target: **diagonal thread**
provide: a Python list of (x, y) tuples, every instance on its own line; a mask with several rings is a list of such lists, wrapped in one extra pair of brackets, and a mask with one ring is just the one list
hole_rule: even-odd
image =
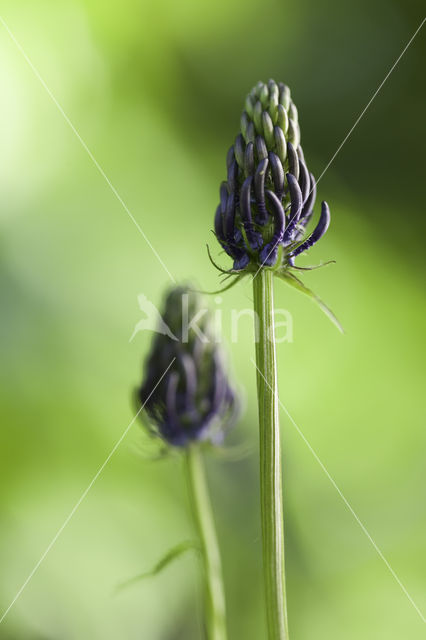
[[(277, 395), (277, 400), (281, 407), (284, 411), (318, 463), (336, 490), (346, 506), (357, 522), (384, 563), (420, 617), (425, 624), (426, 620), (419, 608), (416, 604), (404, 585), (397, 575), (368, 531), (342, 492), (313, 448), (300, 429), (295, 421)], [(269, 384), (261, 373), (253, 359), (251, 359), (252, 364), (255, 366), (258, 372), (263, 378), (269, 387)]]
[[(411, 37), (394, 63), (360, 114), (353, 125), (344, 138), (333, 155), (320, 175), (316, 182), (317, 185), (323, 177), (353, 132), (380, 91), (416, 37), (426, 21), (425, 17)], [(274, 250), (274, 246), (258, 269), (253, 277), (254, 280)], [(309, 195), (313, 192), (311, 191)]]
[(18, 591), (10, 604), (0, 618), (0, 624), (1, 624), (24, 590), (37, 571), (56, 542), (93, 486), (124, 439), (130, 429), (150, 398), (174, 362), (175, 358), (173, 358), (145, 401), (126, 428), (103, 463), (98, 470), (85, 490), (76, 503), (63, 523), (34, 567)]
[(28, 56), (25, 51), (12, 32), (5, 21), (0, 15), (0, 21), (14, 43), (41, 84), (65, 120), (92, 161), (98, 171), (104, 179), (110, 188), (112, 192), (142, 236), (173, 283), (176, 283), (176, 280), (169, 270), (137, 221), (131, 212), (97, 160), (73, 124), (37, 69)]

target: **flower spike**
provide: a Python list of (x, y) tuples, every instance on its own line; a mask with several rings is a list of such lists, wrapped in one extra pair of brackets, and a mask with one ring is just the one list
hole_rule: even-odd
[[(226, 429), (235, 422), (239, 400), (227, 377), (220, 348), (214, 337), (211, 327), (211, 320), (202, 305), (200, 296), (188, 286), (173, 288), (166, 297), (162, 317), (163, 322), (169, 327), (178, 340), (174, 341), (167, 335), (157, 332), (146, 366), (144, 380), (138, 392), (138, 401), (156, 434), (172, 447), (187, 447), (194, 441), (208, 440), (216, 443), (222, 439)], [(191, 320), (200, 316), (196, 329), (191, 327)]]
[(227, 154), (227, 180), (220, 186), (220, 204), (216, 211), (214, 228), (216, 237), (224, 250), (233, 260), (233, 272), (256, 272), (260, 268), (271, 268), (278, 271), (295, 268), (294, 258), (313, 246), (324, 234), (330, 222), (330, 213), (327, 205), (323, 204), (318, 225), (310, 235), (305, 234), (313, 213), (316, 196), (316, 184), (314, 176), (309, 172), (300, 142), (300, 130), (297, 110), (288, 87), (269, 79), (267, 83), (259, 82), (248, 94), (241, 120), (241, 130)]

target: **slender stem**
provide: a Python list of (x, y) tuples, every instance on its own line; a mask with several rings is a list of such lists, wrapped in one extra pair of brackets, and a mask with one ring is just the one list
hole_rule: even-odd
[(225, 600), (220, 553), (215, 528), (210, 499), (205, 474), (201, 451), (196, 443), (187, 448), (186, 458), (190, 498), (194, 513), (200, 541), (206, 582), (206, 631), (208, 640), (227, 640), (226, 623)]
[(284, 545), (280, 435), (279, 424), (274, 320), (273, 285), (273, 272), (263, 268), (253, 280), (254, 302), (255, 315), (257, 380), (260, 436), (260, 485), (264, 580), (269, 640), (288, 640), (288, 627), (285, 580)]

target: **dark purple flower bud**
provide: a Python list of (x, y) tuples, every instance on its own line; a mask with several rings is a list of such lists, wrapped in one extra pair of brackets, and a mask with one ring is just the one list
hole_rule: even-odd
[(235, 230), (236, 232), (235, 223), (236, 208), (235, 205), (235, 195), (232, 191), (228, 196), (227, 203), (225, 211), (224, 220), (224, 225), (225, 237), (226, 241), (230, 247), (233, 247), (235, 238)]
[(228, 183), (228, 189), (230, 193), (235, 193), (238, 188), (238, 183), (237, 185), (238, 177), (238, 164), (234, 158), (228, 166), (228, 175), (227, 179)]
[(246, 132), (245, 140), (247, 144), (250, 142), (254, 142), (255, 138), (255, 128), (253, 122), (249, 122)]
[(215, 234), (218, 240), (222, 247), (226, 250), (226, 239), (224, 235), (223, 224), (223, 217), (221, 207), (221, 205), (219, 204), (216, 211), (214, 225)]
[(257, 136), (255, 142), (257, 161), (257, 162), (261, 162), (263, 160), (268, 157), (268, 152), (264, 138), (261, 136)]
[(249, 264), (250, 262), (250, 258), (248, 254), (246, 253), (241, 253), (240, 256), (234, 259), (233, 268), (234, 271), (241, 271), (245, 269)]
[(302, 209), (303, 201), (303, 197), (301, 189), (297, 180), (293, 174), (289, 173), (286, 175), (289, 188), (290, 196), (290, 221), (291, 223), (294, 219), (298, 220)]
[(299, 182), (300, 188), (302, 192), (302, 199), (305, 204), (307, 198), (309, 194), (310, 184), (310, 178), (308, 170), (305, 163), (303, 159), (299, 158), (299, 171), (300, 169)]
[(309, 237), (295, 249), (290, 253), (291, 257), (295, 257), (304, 251), (308, 249), (314, 245), (326, 232), (329, 226), (330, 222), (330, 211), (327, 203), (323, 200), (320, 219), (316, 227)]
[(265, 202), (265, 185), (266, 173), (269, 162), (268, 158), (264, 158), (257, 166), (254, 178), (254, 188), (256, 201), (258, 212), (257, 221), (259, 225), (265, 224), (268, 220), (268, 213)]
[(302, 160), (304, 163), (305, 161), (303, 150), (301, 146), (299, 145), (297, 149), (298, 157), (299, 155), (299, 160)]
[(271, 174), (274, 186), (274, 190), (279, 200), (281, 200), (284, 192), (284, 171), (283, 166), (279, 158), (272, 150), (269, 154), (269, 158), (271, 165)]
[(285, 231), (283, 242), (285, 246), (292, 240), (294, 232), (302, 211), (303, 202), (302, 191), (295, 177), (291, 174), (287, 174), (287, 180), (289, 187), (291, 203), (290, 210), (289, 223)]
[(208, 440), (217, 443), (222, 440), (226, 429), (234, 423), (239, 409), (239, 399), (228, 379), (221, 350), (211, 329), (211, 319), (198, 294), (186, 287), (176, 287), (167, 294), (161, 321), (170, 329), (170, 336), (160, 332), (155, 337), (146, 363), (144, 381), (137, 393), (138, 405), (143, 406), (145, 414), (156, 433), (171, 445), (181, 447), (195, 440)]
[(285, 214), (281, 203), (275, 194), (271, 191), (267, 190), (266, 192), (271, 204), (274, 214), (274, 233), (270, 242), (263, 247), (260, 253), (260, 258), (263, 265), (270, 266), (275, 264), (279, 244), (282, 242), (285, 229)]
[(240, 207), (244, 228), (250, 246), (254, 251), (263, 245), (263, 238), (261, 233), (255, 231), (251, 211), (251, 197), (250, 192), (251, 188), (251, 184), (253, 180), (252, 176), (249, 176), (244, 182), (241, 188), (240, 197)]
[(244, 155), (243, 165), (244, 169), (244, 174), (248, 176), (252, 175), (254, 171), (255, 164), (254, 163), (254, 146), (253, 142), (249, 142), (246, 147)]
[(231, 146), (228, 151), (226, 161), (226, 165), (228, 169), (233, 161), (234, 161), (235, 156), (234, 151), (234, 146)]
[(301, 216), (301, 223), (305, 226), (308, 224), (311, 218), (316, 198), (316, 182), (314, 176), (310, 173), (310, 188), (308, 196), (304, 205)]
[[(291, 98), (290, 90), (286, 85), (270, 80), (266, 83), (260, 82), (249, 92), (241, 120), (241, 130), (227, 156), (227, 194), (232, 194), (232, 201), (225, 197), (223, 187), (220, 194), (221, 208), (215, 219), (215, 233), (226, 252), (234, 259), (234, 271), (256, 271), (261, 266), (285, 269), (294, 266), (293, 258), (317, 241), (317, 235), (321, 228), (303, 242), (306, 235), (306, 228), (312, 216), (316, 195), (316, 185), (314, 177), (309, 173), (300, 142), (300, 131), (297, 108)], [(279, 252), (279, 245), (283, 250)]]
[(228, 189), (228, 185), (225, 181), (221, 183), (220, 190), (220, 203), (221, 211), (224, 213), (226, 209), (227, 202), (229, 193)]

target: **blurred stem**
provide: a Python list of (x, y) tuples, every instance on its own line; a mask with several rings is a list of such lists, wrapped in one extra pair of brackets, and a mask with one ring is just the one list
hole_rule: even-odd
[(262, 268), (253, 281), (256, 341), (257, 384), (260, 434), (260, 487), (264, 582), (266, 601), (268, 632), (268, 640), (288, 640), (288, 628), (285, 579), (281, 457), (278, 405), (273, 291), (273, 271)]
[(192, 444), (187, 449), (186, 458), (190, 499), (194, 513), (200, 541), (206, 585), (206, 628), (208, 640), (227, 640), (226, 623), (225, 600), (220, 553), (217, 539), (211, 505), (200, 447), (196, 444)]

